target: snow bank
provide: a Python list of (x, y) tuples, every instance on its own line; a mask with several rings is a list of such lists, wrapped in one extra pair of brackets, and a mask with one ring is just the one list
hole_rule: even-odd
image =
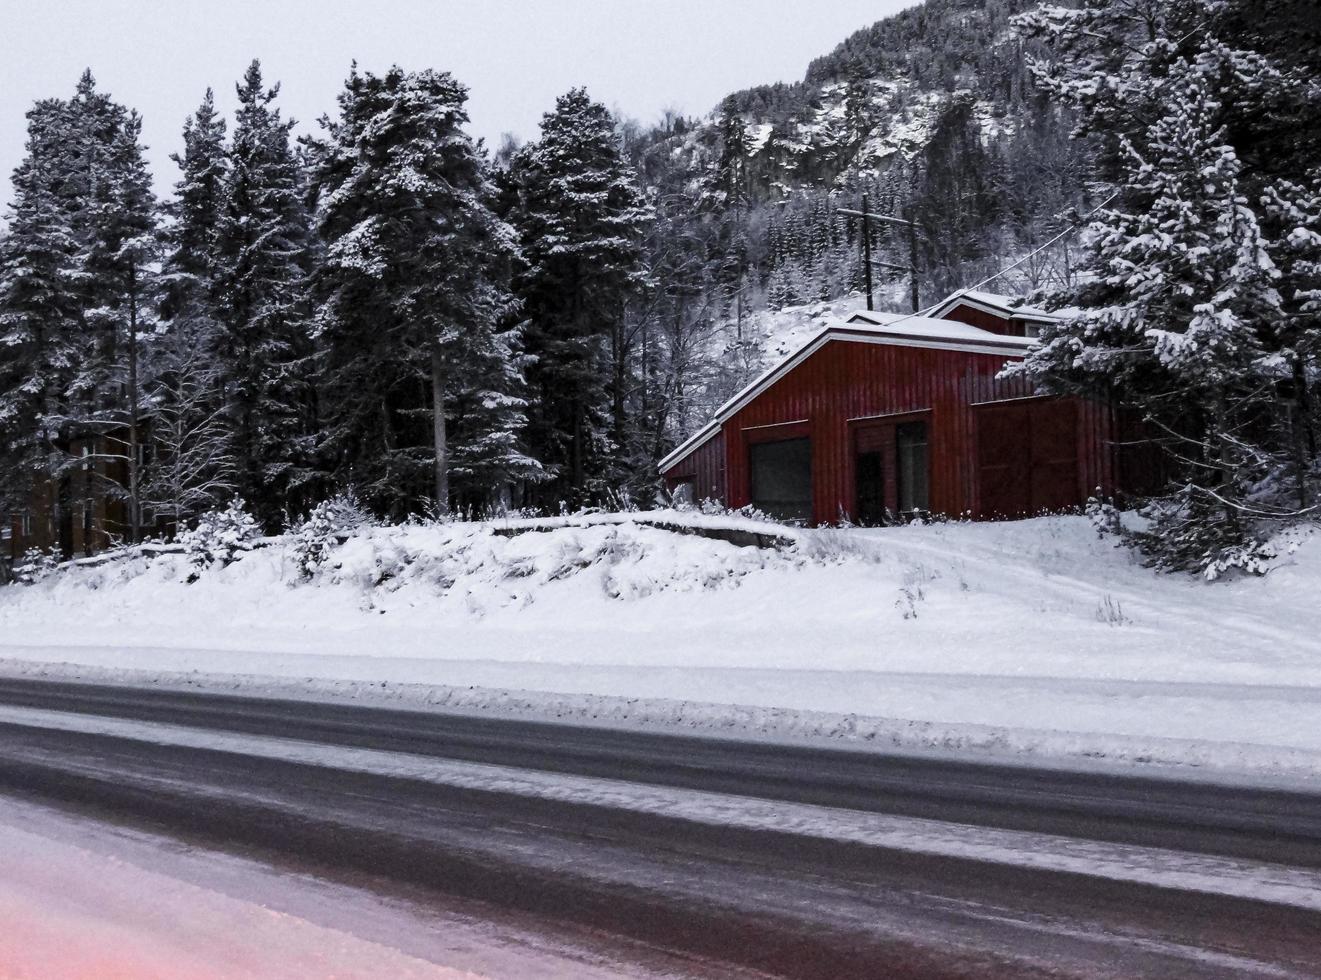
[[(168, 674), (172, 684), (391, 701), (404, 706), (859, 745), (1072, 759), (1090, 758), (1321, 776), (1321, 548), (1310, 539), (1266, 576), (1212, 584), (1145, 570), (1079, 518), (1059, 517), (995, 524), (942, 524), (873, 530), (793, 530), (751, 520), (662, 512), (551, 519), (531, 531), (504, 522), (369, 528), (351, 534), (307, 580), (280, 541), (188, 582), (195, 569), (181, 556), (134, 557), (96, 567), (76, 567), (31, 587), (0, 588), (0, 653), (8, 673), (50, 671), (97, 680), (134, 668), (137, 681)], [(783, 548), (744, 547), (651, 526), (648, 521), (783, 535)]]

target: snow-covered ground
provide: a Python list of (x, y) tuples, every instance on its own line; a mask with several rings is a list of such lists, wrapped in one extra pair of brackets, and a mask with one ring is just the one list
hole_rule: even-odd
[[(79, 568), (30, 586), (0, 589), (0, 670), (12, 674), (132, 679), (297, 696), (322, 696), (640, 727), (665, 727), (757, 737), (825, 738), (857, 746), (1033, 755), (1041, 759), (1117, 760), (1321, 778), (1321, 543), (1307, 538), (1266, 576), (1213, 583), (1150, 572), (1076, 516), (993, 524), (954, 523), (872, 530), (788, 532), (798, 543), (788, 550), (747, 548), (606, 517), (503, 538), (481, 523), (365, 529), (348, 539), (310, 582), (301, 579), (286, 547), (264, 548), (187, 583), (191, 570), (181, 555)], [(662, 513), (651, 518), (712, 524), (727, 520)], [(742, 520), (742, 528), (784, 529)]]
[(332, 977), (351, 980), (388, 977), (400, 980), (478, 980), (483, 977), (532, 976), (570, 980), (653, 974), (635, 962), (624, 967), (593, 950), (549, 938), (508, 921), (493, 921), (438, 905), (433, 897), (423, 906), (199, 848), (147, 834), (75, 818), (52, 809), (0, 798), (0, 975), (9, 980), (218, 980)]

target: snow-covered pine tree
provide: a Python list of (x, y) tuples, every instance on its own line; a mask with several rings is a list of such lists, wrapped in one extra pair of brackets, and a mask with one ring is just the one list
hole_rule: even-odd
[(736, 217), (749, 206), (751, 200), (748, 171), (748, 161), (751, 150), (751, 143), (744, 121), (733, 104), (725, 104), (721, 108), (719, 159), (713, 174), (714, 189), (719, 196), (721, 207), (735, 211)]
[(438, 512), (448, 513), (453, 503), (490, 503), (513, 481), (539, 477), (540, 467), (519, 448), (524, 406), (519, 394), (520, 366), (500, 325), (513, 310), (507, 276), (516, 249), (513, 232), (489, 207), (493, 193), (481, 150), (465, 132), (467, 89), (446, 72), (407, 72), (395, 67), (380, 77), (353, 70), (339, 99), (340, 115), (316, 150), (317, 228), (325, 243), (325, 261), (316, 278), (321, 383), (328, 449), (336, 476), (376, 508), (402, 518), (430, 499)]
[(484, 512), (510, 504), (513, 489), (520, 482), (534, 484), (544, 479), (545, 472), (539, 461), (528, 455), (526, 444), (527, 401), (525, 375), (528, 363), (521, 351), (520, 328), (510, 328), (497, 332), (471, 331), (460, 348), (464, 365), (464, 387), (452, 383), (446, 397), (446, 417), (449, 421), (449, 474), (454, 504), (465, 511)]
[(612, 115), (579, 87), (558, 98), (555, 109), (543, 117), (540, 140), (523, 148), (514, 159), (512, 173), (519, 199), (509, 218), (519, 230), (524, 262), (514, 282), (528, 320), (524, 343), (533, 359), (528, 374), (534, 396), (528, 434), (532, 451), (554, 476), (537, 495), (550, 504), (604, 499), (621, 484), (620, 448), (628, 440), (626, 406), (631, 346), (626, 327), (626, 306), (642, 285), (640, 266), (641, 237), (653, 214), (642, 194), (634, 171), (621, 154)]
[[(1167, 496), (1153, 505), (1154, 526), (1137, 539), (1155, 564), (1216, 574), (1231, 566), (1259, 569), (1270, 518), (1288, 519), (1298, 511), (1284, 503), (1290, 453), (1282, 432), (1281, 392), (1289, 388), (1297, 344), (1290, 341), (1270, 236), (1263, 228), (1261, 186), (1270, 175), (1245, 168), (1233, 141), (1244, 141), (1298, 81), (1255, 52), (1236, 50), (1216, 37), (1217, 18), (1226, 5), (1205, 0), (1163, 4), (1088, 1), (1079, 9), (1055, 8), (1023, 19), (1028, 30), (1052, 38), (1069, 60), (1033, 66), (1045, 85), (1080, 109), (1083, 128), (1106, 133), (1117, 183), (1115, 205), (1098, 213), (1088, 232), (1089, 263), (1082, 286), (1057, 298), (1081, 306), (1081, 312), (1048, 331), (1024, 367), (1049, 389), (1104, 393), (1137, 410), (1164, 438), (1175, 477)], [(1303, 468), (1294, 464), (1293, 482), (1305, 499)], [(1302, 366), (1305, 381), (1314, 365)]]
[(1290, 447), (1299, 509), (1309, 508), (1315, 501), (1315, 468), (1319, 450), (1317, 408), (1315, 390), (1321, 353), (1321, 163), (1306, 183), (1283, 179), (1267, 188), (1262, 200), (1264, 211), (1263, 227), (1268, 235), (1267, 248), (1280, 274), (1278, 287), (1281, 299), (1277, 354), (1280, 370), (1289, 376), (1278, 384), (1276, 391), (1287, 411), (1287, 440)]
[(155, 342), (149, 392), (153, 406), (152, 445), (145, 498), (151, 509), (178, 529), (198, 515), (218, 507), (236, 489), (233, 429), (227, 424), (223, 371), (215, 353), (220, 349), (221, 327), (217, 309), (218, 235), (224, 203), (227, 168), (224, 119), (216, 112), (212, 90), (208, 89), (195, 114), (186, 120), (183, 130), (183, 153), (171, 155), (181, 172), (172, 197), (165, 209), (171, 220), (164, 236), (166, 250), (161, 276), (160, 335)]
[[(91, 343), (69, 388), (74, 398), (70, 421), (77, 435), (101, 435), (106, 445), (101, 455), (124, 461), (125, 485), (118, 488), (126, 497), (129, 541), (136, 542), (141, 538), (144, 517), (141, 501), (144, 429), (142, 388), (143, 338), (153, 332), (157, 284), (158, 212), (140, 140), (141, 119), (136, 112), (124, 110), (96, 91), (90, 74), (86, 73), (72, 104), (77, 153), (85, 168), (80, 175), (86, 180), (86, 195), (75, 215), (82, 244), (78, 262), (86, 309), (82, 315)], [(87, 466), (82, 456), (73, 456), (69, 465)]]
[(7, 229), (0, 234), (0, 512), (15, 512), (26, 506), (35, 481), (53, 476), (61, 463), (56, 451), (65, 394), (80, 349), (80, 312), (76, 294), (78, 244), (70, 227), (68, 213), (58, 195), (63, 169), (61, 165), (66, 117), (62, 101), (50, 100), (37, 104), (28, 114), (27, 154), (13, 177), (14, 198), (6, 216)]
[(183, 152), (170, 155), (181, 171), (171, 200), (164, 208), (171, 221), (165, 235), (167, 250), (162, 272), (161, 318), (168, 325), (180, 319), (205, 319), (212, 330), (217, 329), (211, 312), (218, 261), (218, 233), (224, 206), (228, 168), (225, 144), (226, 122), (215, 109), (213, 90), (208, 88), (195, 114), (188, 117), (183, 128)]
[(283, 513), (299, 510), (310, 478), (314, 421), (310, 416), (314, 402), (304, 360), (310, 354), (308, 285), (310, 230), (297, 158), (289, 142), (293, 120), (283, 120), (275, 102), (280, 86), (265, 87), (259, 62), (253, 61), (236, 87), (239, 105), (229, 148), (223, 207), (217, 237), (218, 266), (215, 284), (215, 310), (220, 322), (216, 355), (220, 369), (241, 494), (267, 526), (277, 525)]
[[(89, 493), (91, 480), (128, 501), (130, 536), (140, 534), (139, 477), (140, 341), (153, 307), (156, 210), (141, 146), (139, 117), (99, 90), (90, 72), (83, 72), (72, 99), (40, 101), (29, 115), (29, 158), (15, 175), (16, 203), (0, 312), (11, 325), (12, 346), (34, 359), (17, 368), (18, 388), (10, 387), (11, 404), (0, 413), (31, 422), (35, 405), (40, 416), (41, 475), (55, 482), (57, 507), (71, 506), (73, 495)], [(110, 476), (107, 460), (123, 463), (129, 477), (122, 482)], [(81, 473), (74, 487), (67, 478)]]

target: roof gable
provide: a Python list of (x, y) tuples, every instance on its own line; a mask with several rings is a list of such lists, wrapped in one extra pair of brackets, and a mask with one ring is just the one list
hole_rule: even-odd
[(799, 348), (763, 373), (720, 407), (711, 421), (660, 461), (658, 468), (664, 472), (719, 432), (724, 422), (829, 342), (870, 343), (1018, 357), (1022, 357), (1036, 342), (1034, 338), (1004, 336), (962, 323), (919, 316), (864, 311), (853, 314), (845, 320), (827, 326)]
[(1042, 322), (1053, 322), (1063, 318), (1060, 313), (1047, 311), (1038, 307), (1028, 306), (1009, 296), (970, 289), (964, 289), (951, 294), (930, 312), (931, 317), (939, 319), (946, 316), (955, 309), (962, 305), (1011, 320), (1026, 320)]

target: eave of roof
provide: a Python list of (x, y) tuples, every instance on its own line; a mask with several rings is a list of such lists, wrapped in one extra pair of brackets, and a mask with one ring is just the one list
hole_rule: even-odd
[(658, 469), (663, 473), (719, 433), (725, 421), (808, 357), (832, 340), (1021, 357), (1037, 342), (1034, 338), (1003, 336), (955, 321), (935, 320), (931, 318), (865, 311), (853, 314), (847, 320), (826, 326), (798, 349), (764, 372), (721, 406), (708, 424), (687, 439), (659, 462)]

